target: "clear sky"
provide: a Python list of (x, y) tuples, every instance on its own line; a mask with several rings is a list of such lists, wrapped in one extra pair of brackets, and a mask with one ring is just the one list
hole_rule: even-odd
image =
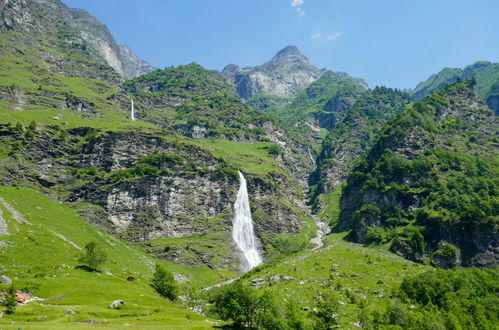
[(196, 62), (210, 69), (221, 70), (226, 64), (233, 63), (242, 66), (259, 65), (269, 60), (278, 51), (287, 45), (296, 45), (309, 59), (311, 63), (321, 68), (345, 72), (355, 77), (363, 78), (371, 87), (378, 85), (400, 88), (414, 88), (416, 84), (445, 67), (463, 67), (478, 60), (499, 61), (499, 0), (63, 0), (68, 6), (85, 9), (106, 25), (119, 43), (127, 44), (142, 58), (158, 68)]

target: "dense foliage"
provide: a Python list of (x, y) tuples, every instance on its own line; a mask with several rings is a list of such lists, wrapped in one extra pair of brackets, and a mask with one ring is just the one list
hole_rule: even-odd
[[(273, 122), (273, 118), (245, 105), (222, 75), (215, 71), (207, 70), (195, 63), (159, 70), (143, 75), (125, 83), (125, 90), (134, 95), (137, 111), (137, 116), (141, 119), (155, 123), (161, 126), (179, 131), (184, 135), (197, 137), (224, 138), (231, 140), (250, 139), (265, 140), (265, 132), (261, 126), (266, 122)], [(197, 132), (192, 131), (198, 127)]]
[[(233, 284), (222, 288), (214, 298), (214, 309), (221, 319), (226, 321), (231, 320), (235, 328), (247, 327), (251, 329), (255, 328), (260, 329), (289, 329), (282, 314), (269, 291), (259, 295), (249, 287), (238, 281)], [(291, 322), (297, 322), (296, 318), (290, 317)]]
[(372, 312), (372, 319), (367, 312), (358, 316), (365, 328), (384, 328), (390, 326), (396, 329), (495, 329), (499, 320), (499, 286), (497, 281), (498, 275), (497, 270), (477, 269), (462, 269), (458, 270), (441, 270), (424, 273), (413, 277), (404, 278), (399, 289), (399, 300), (395, 300), (382, 316)]
[(353, 105), (348, 110), (343, 120), (338, 123), (329, 133), (323, 141), (317, 172), (314, 178), (318, 187), (315, 194), (328, 193), (333, 190), (344, 181), (355, 163), (375, 142), (375, 138), (379, 133), (384, 124), (397, 114), (403, 111), (410, 100), (406, 93), (381, 86), (377, 86), (372, 90), (359, 97)]
[(425, 81), (420, 83), (415, 89), (411, 91), (411, 97), (418, 100), (423, 98), (450, 84), (460, 80), (475, 78), (477, 83), (474, 87), (475, 92), (485, 101), (491, 94), (491, 86), (496, 82), (499, 77), (499, 64), (486, 61), (479, 61), (471, 65), (466, 66), (464, 69), (452, 68), (445, 68), (438, 73), (431, 76)]
[(155, 271), (151, 280), (151, 285), (158, 294), (173, 301), (176, 300), (177, 296), (178, 287), (173, 274), (161, 265), (156, 264)]
[[(318, 148), (322, 136), (316, 136), (317, 133), (312, 130), (307, 122), (319, 121), (322, 128), (327, 131), (331, 129), (336, 123), (342, 119), (346, 111), (354, 102), (357, 97), (367, 92), (366, 88), (362, 81), (352, 78), (345, 74), (325, 71), (318, 80), (314, 82), (302, 92), (298, 94), (292, 102), (286, 106), (276, 106), (265, 109), (265, 112), (275, 115), (282, 124), (299, 140), (304, 142), (311, 143), (311, 147)], [(315, 116), (321, 118), (316, 120)]]
[[(498, 128), (497, 121), (488, 109), (474, 106), (475, 98), (467, 83), (457, 83), (415, 104), (384, 128), (382, 135), (364, 159), (357, 165), (349, 179), (342, 201), (342, 226), (350, 224), (358, 241), (381, 243), (392, 242), (392, 249), (417, 260), (430, 255), (438, 265), (447, 266), (458, 263), (463, 259), (465, 264), (474, 263), (473, 257), (485, 252), (485, 247), (493, 242), (499, 207), (498, 151), (494, 145)], [(354, 198), (354, 208), (345, 204), (347, 200), (351, 202)], [(481, 243), (474, 241), (473, 235), (479, 235)], [(351, 196), (361, 193), (357, 199)], [(460, 247), (467, 247), (461, 252)]]
[(15, 311), (17, 306), (16, 295), (16, 291), (14, 287), (15, 286), (10, 286), (7, 290), (6, 294), (3, 299), (2, 303), (5, 307), (5, 310), (6, 314), (13, 314)]

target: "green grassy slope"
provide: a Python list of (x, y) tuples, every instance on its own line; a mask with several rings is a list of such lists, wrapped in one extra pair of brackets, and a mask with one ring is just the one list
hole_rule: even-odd
[[(10, 321), (14, 321), (16, 327), (31, 329), (49, 329), (88, 328), (87, 320), (113, 328), (121, 328), (126, 324), (130, 324), (132, 328), (207, 328), (211, 325), (201, 317), (180, 306), (158, 296), (148, 284), (152, 274), (154, 262), (149, 256), (102, 233), (78, 217), (75, 211), (33, 190), (25, 188), (0, 187), (0, 196), (8, 205), (1, 203), (0, 208), (7, 223), (10, 236), (0, 236), (2, 247), (0, 251), (0, 271), (12, 279), (16, 288), (32, 291), (34, 295), (46, 300), (18, 307), (15, 314), (0, 318), (0, 327), (10, 329)], [(103, 246), (108, 256), (108, 262), (104, 265), (101, 273), (89, 272), (74, 267), (81, 265), (77, 260), (82, 250), (78, 249), (90, 241), (94, 241)], [(121, 310), (108, 309), (108, 304), (117, 299), (123, 299), (126, 303)], [(14, 218), (21, 218), (14, 212), (8, 212), (12, 206), (28, 223), (21, 223)], [(65, 311), (69, 308), (77, 313), (73, 315), (66, 315)], [(133, 283), (126, 280), (129, 275), (136, 279)], [(212, 278), (212, 283), (221, 280)], [(177, 267), (174, 272), (183, 271)], [(184, 273), (187, 278), (193, 274)], [(47, 317), (38, 321), (39, 316)], [(189, 290), (184, 287), (182, 291)]]
[[(257, 279), (266, 281), (257, 289), (260, 291), (269, 290), (282, 306), (289, 302), (295, 302), (300, 307), (300, 315), (310, 327), (313, 323), (313, 309), (317, 306), (319, 297), (328, 292), (332, 293), (340, 301), (339, 316), (339, 322), (341, 328), (354, 329), (353, 323), (358, 321), (357, 314), (367, 305), (371, 311), (377, 310), (382, 313), (392, 302), (390, 296), (394, 295), (399, 284), (405, 276), (414, 275), (430, 270), (432, 268), (408, 261), (389, 252), (383, 247), (371, 248), (348, 242), (344, 240), (345, 234), (332, 234), (326, 238), (324, 247), (319, 250), (301, 252), (277, 262), (262, 266), (243, 276), (243, 281), (248, 284)], [(273, 276), (278, 276), (279, 280), (272, 280)]]

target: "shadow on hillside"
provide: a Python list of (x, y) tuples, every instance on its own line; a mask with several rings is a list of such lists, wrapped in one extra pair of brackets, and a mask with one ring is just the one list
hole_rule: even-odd
[(79, 266), (75, 266), (74, 269), (83, 270), (88, 272), (92, 272), (99, 273), (101, 272), (97, 270), (89, 267), (85, 265), (77, 265)]

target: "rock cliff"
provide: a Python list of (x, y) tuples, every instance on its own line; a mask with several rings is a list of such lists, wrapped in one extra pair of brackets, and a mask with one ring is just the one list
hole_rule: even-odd
[(68, 8), (60, 0), (3, 0), (0, 4), (0, 30), (15, 31), (37, 34), (41, 32), (61, 36), (62, 31), (70, 29), (77, 32), (77, 35), (85, 41), (85, 47), (87, 47), (93, 58), (113, 68), (122, 79), (130, 79), (147, 72), (154, 71), (154, 67), (137, 57), (129, 47), (122, 45), (118, 45), (106, 26), (84, 10)]
[(281, 50), (268, 62), (259, 66), (241, 68), (233, 64), (228, 65), (223, 69), (222, 74), (236, 86), (237, 92), (241, 98), (247, 100), (259, 94), (281, 97), (291, 97), (303, 90), (320, 77), (323, 71), (310, 64), (305, 56), (294, 46), (288, 46)]
[[(206, 235), (223, 235), (225, 242), (220, 242), (230, 247), (232, 243), (229, 233), (232, 227), (233, 205), (239, 185), (236, 169), (221, 158), (215, 157), (212, 153), (185, 140), (158, 133), (132, 132), (100, 132), (87, 128), (80, 128), (62, 132), (56, 128), (39, 129), (34, 137), (26, 140), (15, 127), (3, 126), (0, 132), (0, 143), (10, 148), (11, 158), (4, 159), (0, 184), (7, 185), (19, 184), (32, 186), (45, 191), (62, 202), (89, 203), (81, 210), (88, 221), (125, 239), (140, 242), (157, 238), (178, 237), (189, 239)], [(301, 220), (308, 214), (292, 179), (282, 174), (273, 172), (265, 175), (246, 174), (256, 232), (262, 246), (269, 243), (274, 234), (297, 233), (302, 227)], [(13, 141), (21, 141), (21, 147), (15, 150)], [(228, 257), (233, 256), (233, 250), (229, 249), (224, 252)], [(221, 262), (220, 267), (236, 267)], [(170, 254), (162, 253), (162, 257), (173, 258)]]

